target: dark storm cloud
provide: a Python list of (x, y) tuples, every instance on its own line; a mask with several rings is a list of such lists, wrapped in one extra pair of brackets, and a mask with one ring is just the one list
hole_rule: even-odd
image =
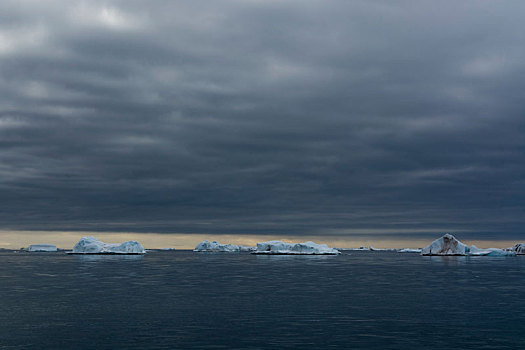
[(466, 1), (460, 4), (453, 2), (290, 1), (152, 2), (12, 2), (0, 3), (0, 222), (3, 228), (249, 233), (348, 234), (359, 232), (419, 232), (454, 230), (520, 235), (523, 231), (525, 195), (524, 153), (525, 29), (521, 16), (525, 7), (521, 2)]

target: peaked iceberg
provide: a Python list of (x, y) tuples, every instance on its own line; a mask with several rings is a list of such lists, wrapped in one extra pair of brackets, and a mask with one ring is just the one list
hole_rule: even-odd
[(287, 243), (280, 241), (270, 241), (259, 243), (257, 243), (257, 248), (252, 254), (276, 254), (299, 255), (334, 255), (341, 254), (338, 250), (331, 248), (324, 244), (317, 244), (310, 241), (302, 243)]
[(197, 245), (194, 250), (196, 252), (243, 252), (252, 251), (256, 248), (250, 247), (246, 247), (241, 245), (223, 244), (219, 243), (216, 241), (209, 242), (208, 240), (204, 240)]
[(71, 254), (145, 254), (145, 249), (139, 242), (135, 241), (128, 241), (121, 243), (112, 244), (103, 242), (92, 236), (88, 236), (86, 237), (82, 237), (79, 242), (75, 245)]
[(434, 241), (429, 245), (422, 249), (421, 255), (468, 255), (469, 251), (469, 247), (459, 241), (452, 235), (447, 233), (440, 238)]
[(27, 251), (32, 252), (55, 252), (57, 251), (57, 247), (55, 245), (47, 244), (31, 244), (27, 249)]

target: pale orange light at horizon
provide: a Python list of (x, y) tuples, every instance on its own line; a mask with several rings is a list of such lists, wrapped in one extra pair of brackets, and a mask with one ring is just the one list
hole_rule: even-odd
[[(326, 236), (284, 235), (220, 234), (170, 234), (148, 233), (94, 232), (88, 233), (80, 232), (41, 231), (0, 231), (0, 248), (18, 249), (32, 244), (43, 243), (53, 244), (60, 248), (71, 249), (81, 237), (92, 235), (105, 242), (116, 243), (131, 240), (139, 241), (146, 248), (151, 249), (160, 248), (193, 249), (196, 244), (204, 240), (214, 240), (225, 243), (239, 244), (249, 246), (255, 246), (257, 242), (272, 240), (280, 240), (288, 242), (297, 242), (312, 241), (322, 244), (326, 244), (332, 247), (347, 248), (352, 248), (364, 246), (373, 246), (377, 248), (420, 248), (429, 244), (433, 239), (438, 238), (439, 234), (434, 238), (419, 238), (415, 237), (409, 238), (404, 237), (400, 238), (396, 237), (389, 238), (371, 235), (366, 240), (362, 237), (356, 238), (349, 236)], [(505, 240), (462, 240), (466, 245), (474, 244), (481, 248), (506, 248), (514, 245), (517, 241)]]

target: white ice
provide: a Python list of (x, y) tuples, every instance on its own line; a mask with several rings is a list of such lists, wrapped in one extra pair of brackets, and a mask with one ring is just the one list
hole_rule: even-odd
[(494, 248), (490, 248), (482, 249), (478, 248), (474, 245), (472, 245), (469, 249), (469, 255), (476, 256), (515, 256), (517, 252)]
[(469, 250), (468, 246), (464, 244), (459, 241), (452, 235), (447, 233), (440, 238), (434, 241), (429, 245), (422, 249), (421, 255), (468, 255)]
[(453, 236), (449, 234), (445, 234), (444, 236), (434, 241), (422, 250), (421, 255), (459, 255), (482, 256), (512, 256), (516, 255), (516, 251), (509, 249), (503, 250), (505, 249), (491, 248), (481, 249), (473, 245), (469, 247), (459, 241)]
[(207, 240), (201, 242), (195, 247), (194, 251), (197, 252), (246, 252), (255, 250), (255, 247), (247, 247), (240, 245), (226, 244), (222, 244), (215, 241), (210, 242)]
[(384, 248), (375, 248), (372, 246), (370, 246), (369, 249), (371, 251), (396, 251), (396, 249)]
[(32, 252), (55, 252), (57, 251), (57, 247), (55, 245), (47, 244), (31, 244), (27, 249), (27, 251)]
[(302, 255), (336, 255), (341, 253), (338, 250), (331, 248), (324, 244), (317, 244), (310, 241), (302, 243), (287, 243), (280, 241), (266, 241), (268, 242), (257, 243), (257, 248), (254, 254), (279, 254)]
[(422, 251), (422, 249), (418, 249), (404, 248), (397, 251), (400, 253), (421, 253)]
[(121, 243), (105, 243), (92, 236), (88, 236), (86, 237), (82, 237), (78, 243), (74, 247), (72, 252), (76, 254), (143, 254), (146, 252), (143, 246), (139, 242), (135, 241), (128, 241)]

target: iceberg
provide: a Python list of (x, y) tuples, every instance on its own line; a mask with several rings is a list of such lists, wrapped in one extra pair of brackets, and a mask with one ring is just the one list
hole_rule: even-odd
[(445, 234), (444, 236), (436, 240), (422, 250), (421, 255), (458, 255), (481, 256), (489, 256), (493, 257), (508, 256), (515, 256), (517, 252), (512, 249), (505, 249), (491, 248), (481, 249), (473, 245), (469, 247), (459, 241), (453, 236), (449, 234)]
[(57, 251), (57, 247), (55, 245), (47, 244), (31, 244), (27, 249), (28, 252), (55, 252)]
[(207, 240), (201, 242), (195, 247), (194, 251), (197, 252), (246, 252), (255, 250), (255, 247), (246, 247), (241, 245), (223, 244), (219, 243), (215, 241), (210, 242)]
[(400, 253), (421, 253), (422, 251), (422, 249), (418, 249), (404, 248), (397, 251)]
[(421, 255), (468, 255), (469, 251), (469, 247), (459, 241), (452, 235), (447, 233), (440, 238), (434, 241), (429, 245), (422, 249)]
[(469, 248), (469, 255), (476, 256), (515, 256), (517, 252), (494, 248), (481, 249), (473, 245)]
[(387, 249), (379, 249), (372, 247), (374, 246), (369, 246), (369, 250), (372, 251), (384, 251)]
[(525, 255), (525, 243), (520, 243), (516, 244), (512, 247), (508, 249), (514, 252), (518, 255)]
[(369, 249), (371, 251), (396, 251), (396, 249), (384, 248), (375, 248), (372, 246), (370, 246)]
[(257, 243), (257, 247), (253, 254), (277, 254), (284, 255), (282, 254), (291, 255), (334, 255), (341, 254), (338, 250), (331, 248), (324, 244), (317, 244), (310, 241), (302, 243), (287, 243), (280, 241), (266, 241), (268, 242)]
[(73, 251), (68, 254), (145, 254), (146, 252), (143, 246), (139, 242), (135, 241), (128, 241), (121, 243), (112, 244), (103, 242), (92, 236), (88, 236), (86, 237), (82, 237), (78, 243), (74, 246)]

